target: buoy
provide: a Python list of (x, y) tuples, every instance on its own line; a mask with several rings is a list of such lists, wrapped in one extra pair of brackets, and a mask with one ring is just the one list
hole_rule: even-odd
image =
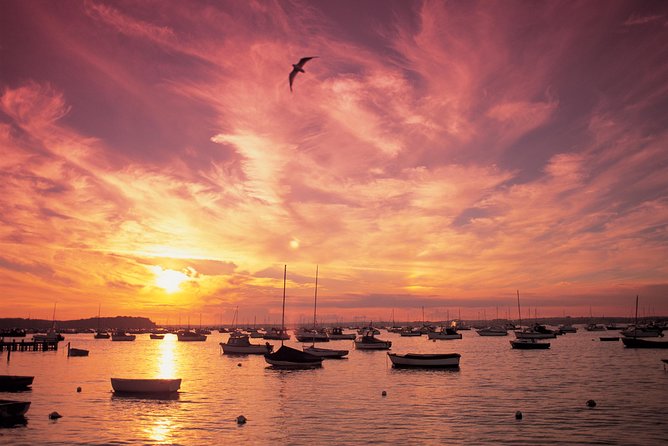
[(245, 416), (241, 415), (236, 418), (237, 424), (245, 424), (247, 420)]
[(58, 412), (54, 411), (49, 414), (49, 419), (53, 419), (51, 420), (57, 419), (63, 417)]
[(593, 400), (592, 401), (591, 399), (586, 402), (587, 407), (594, 408), (592, 407), (596, 407), (597, 403)]
[(387, 393), (384, 389), (381, 394), (383, 397), (387, 396)]
[(516, 411), (515, 415), (515, 419), (520, 420), (523, 418), (523, 415), (521, 411)]
[(241, 367), (243, 365), (240, 363), (238, 363), (238, 367)]
[(83, 390), (82, 389), (81, 387), (77, 387), (76, 391), (79, 393)]

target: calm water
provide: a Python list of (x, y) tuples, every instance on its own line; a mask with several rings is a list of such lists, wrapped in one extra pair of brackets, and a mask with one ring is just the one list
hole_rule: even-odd
[[(146, 334), (129, 343), (93, 339), (91, 335), (69, 335), (57, 353), (14, 352), (7, 363), (5, 352), (0, 360), (0, 374), (35, 375), (33, 391), (9, 394), (0, 392), (0, 399), (32, 400), (27, 426), (0, 429), (0, 444), (279, 444), (416, 444), (618, 444), (629, 445), (668, 444), (668, 376), (660, 359), (668, 357), (666, 351), (625, 349), (620, 342), (596, 342), (600, 333), (577, 332), (553, 340), (551, 349), (544, 351), (512, 351), (506, 337), (480, 337), (473, 331), (463, 332), (463, 340), (432, 342), (423, 337), (406, 339), (383, 331), (380, 338), (393, 340), (393, 352), (461, 352), (461, 368), (457, 371), (393, 370), (384, 352), (354, 351), (351, 340), (330, 342), (328, 348), (350, 348), (349, 359), (325, 361), (321, 369), (305, 371), (279, 371), (268, 368), (262, 356), (233, 357), (222, 355), (218, 344), (228, 335), (212, 334), (206, 342), (182, 343), (170, 334), (163, 340), (150, 340)], [(110, 381), (110, 377), (180, 377), (184, 379), (177, 401), (131, 399), (112, 396)], [(66, 342), (90, 350), (90, 357), (66, 357)], [(238, 427), (234, 418), (242, 414), (248, 418), (248, 424)], [(48, 420), (48, 414), (55, 410), (64, 416), (57, 421)], [(591, 398), (599, 404), (591, 410), (584, 403)], [(521, 422), (513, 418), (516, 410), (524, 412)]]

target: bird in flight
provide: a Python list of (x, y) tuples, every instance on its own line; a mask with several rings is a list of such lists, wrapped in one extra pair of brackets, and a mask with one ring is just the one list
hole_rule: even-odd
[(305, 57), (301, 58), (297, 64), (292, 64), (293, 68), (289, 75), (289, 82), (290, 90), (292, 93), (292, 86), (294, 79), (299, 72), (305, 73), (303, 67), (309, 60), (319, 57), (317, 56), (314, 56), (310, 57)]

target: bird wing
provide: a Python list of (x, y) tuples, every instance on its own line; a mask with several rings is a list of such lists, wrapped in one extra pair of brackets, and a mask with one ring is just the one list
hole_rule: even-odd
[(305, 57), (301, 58), (297, 64), (300, 68), (304, 66), (304, 64), (310, 60), (319, 57), (317, 56), (314, 56), (310, 57)]
[(293, 81), (298, 71), (294, 70), (292, 71), (291, 71), (289, 75), (289, 79), (290, 91), (292, 91), (292, 87)]

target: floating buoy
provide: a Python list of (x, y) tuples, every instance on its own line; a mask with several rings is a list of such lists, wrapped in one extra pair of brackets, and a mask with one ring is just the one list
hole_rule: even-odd
[(246, 417), (242, 415), (241, 415), (236, 418), (237, 425), (238, 424), (245, 424), (247, 421)]
[(592, 407), (596, 407), (597, 403), (593, 400), (592, 401), (591, 399), (586, 402), (587, 407), (594, 408)]
[(237, 366), (240, 367), (243, 365), (240, 363), (239, 362)]
[(383, 397), (387, 396), (387, 393), (384, 389), (381, 394)]
[(523, 418), (523, 415), (521, 411), (516, 411), (515, 415), (515, 419), (520, 420)]
[(82, 389), (79, 385), (79, 388), (78, 386), (76, 390), (79, 394), (82, 390)]
[(62, 414), (61, 416), (58, 412), (54, 411), (49, 414), (49, 419), (55, 420), (54, 419), (62, 418)]

